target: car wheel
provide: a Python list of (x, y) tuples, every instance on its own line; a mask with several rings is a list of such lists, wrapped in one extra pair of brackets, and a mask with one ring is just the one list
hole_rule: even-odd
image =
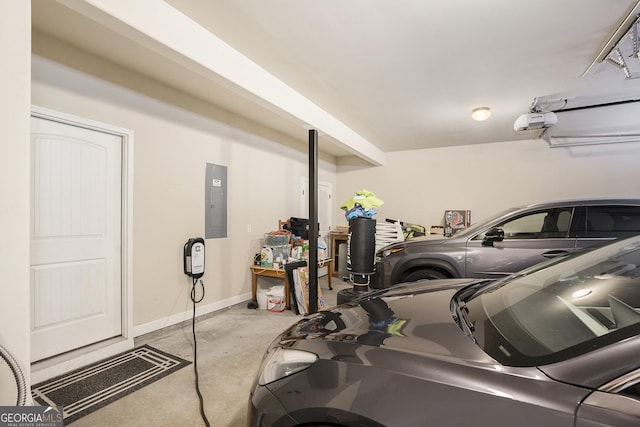
[(427, 279), (432, 280), (445, 279), (450, 278), (442, 272), (432, 269), (421, 269), (419, 270), (415, 270), (409, 273), (403, 277), (403, 282), (413, 282), (418, 280)]

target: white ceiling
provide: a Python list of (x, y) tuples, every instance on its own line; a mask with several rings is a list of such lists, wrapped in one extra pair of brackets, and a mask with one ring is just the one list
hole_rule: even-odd
[[(639, 93), (640, 80), (625, 80), (623, 74), (608, 63), (596, 66), (585, 77), (581, 77), (637, 0), (540, 0), (534, 1), (468, 0), (429, 1), (425, 0), (165, 0), (170, 4), (384, 152), (529, 139), (538, 134), (513, 132), (513, 120), (527, 111), (536, 96), (584, 96)], [(305, 142), (307, 125), (296, 118), (246, 96), (224, 81), (190, 70), (159, 51), (136, 41), (119, 30), (120, 23), (99, 23), (78, 13), (83, 3), (101, 3), (97, 0), (32, 0), (34, 30), (47, 34), (237, 113)], [(334, 157), (359, 153), (334, 140), (320, 146)], [(474, 122), (470, 116), (472, 108), (490, 106), (493, 115), (485, 122)], [(154, 20), (153, 0), (137, 0), (137, 4), (149, 7), (148, 20)]]

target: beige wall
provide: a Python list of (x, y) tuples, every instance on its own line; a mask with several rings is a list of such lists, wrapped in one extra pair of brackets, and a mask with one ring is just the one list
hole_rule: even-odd
[(569, 198), (598, 197), (640, 197), (640, 189), (637, 184), (640, 180), (640, 144), (633, 143), (550, 149), (542, 139), (447, 148), (387, 153), (385, 167), (367, 167), (351, 158), (339, 161), (336, 200), (338, 206), (351, 197), (356, 190), (366, 188), (374, 192), (385, 202), (375, 219), (395, 218), (426, 226), (443, 225), (444, 209), (470, 209), (473, 223), (509, 207), (542, 201)]
[[(30, 355), (29, 334), (29, 197), (30, 193), (29, 166), (29, 121), (30, 101), (29, 97), (30, 77), (30, 2), (17, 2), (9, 0), (0, 0), (0, 15), (3, 21), (0, 27), (0, 52), (3, 59), (0, 69), (0, 114), (3, 123), (0, 144), (0, 232), (2, 239), (0, 246), (0, 344), (13, 355), (20, 365), (28, 384)], [(14, 380), (4, 361), (0, 360), (0, 406), (10, 406), (16, 404), (16, 389)]]
[[(137, 335), (182, 320), (190, 314), (190, 280), (182, 273), (182, 248), (188, 237), (204, 236), (204, 180), (206, 162), (228, 167), (228, 238), (206, 240), (205, 300), (198, 305), (205, 311), (246, 300), (250, 291), (249, 265), (260, 248), (263, 233), (277, 229), (279, 219), (301, 215), (300, 179), (308, 175), (306, 145), (289, 139), (166, 87), (86, 54), (42, 38), (34, 36), (34, 53), (45, 53), (49, 58), (33, 56), (32, 101), (34, 105), (133, 130), (134, 134), (133, 261), (133, 323)], [(335, 185), (335, 164), (324, 160), (320, 164), (319, 179)], [(50, 57), (83, 70), (73, 69), (54, 61)], [(236, 123), (235, 127), (222, 123), (218, 118)], [(306, 140), (306, 130), (301, 128), (302, 141)], [(126, 81), (127, 88), (116, 83)], [(144, 94), (135, 90), (136, 83)]]

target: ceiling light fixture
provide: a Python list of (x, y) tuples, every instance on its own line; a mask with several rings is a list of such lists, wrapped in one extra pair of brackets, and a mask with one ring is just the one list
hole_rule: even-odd
[(477, 107), (472, 110), (472, 118), (476, 121), (482, 121), (486, 120), (490, 117), (491, 113), (490, 108), (488, 107)]

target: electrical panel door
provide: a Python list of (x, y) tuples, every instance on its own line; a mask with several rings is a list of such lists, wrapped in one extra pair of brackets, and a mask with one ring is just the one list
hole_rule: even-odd
[(213, 164), (206, 163), (206, 169), (205, 192), (205, 238), (222, 238), (227, 237), (227, 167)]

